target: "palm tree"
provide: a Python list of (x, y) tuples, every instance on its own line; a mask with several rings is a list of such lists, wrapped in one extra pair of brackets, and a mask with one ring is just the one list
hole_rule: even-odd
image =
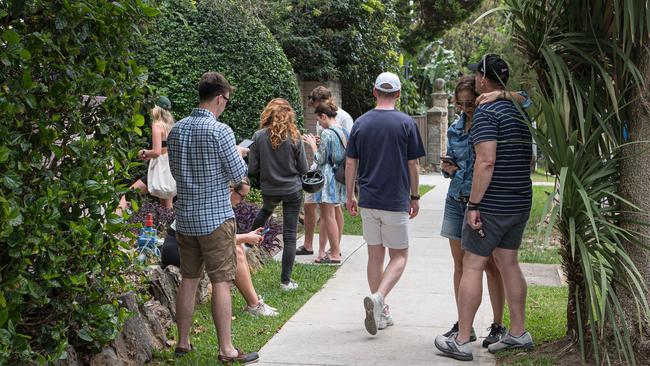
[[(643, 149), (641, 144), (629, 145), (629, 127), (640, 125), (640, 120), (628, 125), (634, 114), (638, 96), (644, 91), (644, 78), (638, 67), (640, 61), (648, 62), (647, 44), (650, 27), (650, 9), (640, 0), (504, 0), (506, 10), (511, 13), (514, 43), (536, 73), (540, 90), (539, 101), (538, 129), (533, 130), (535, 141), (548, 159), (550, 172), (557, 177), (556, 195), (550, 198), (551, 223), (547, 232), (547, 239), (552, 227), (561, 237), (561, 255), (569, 286), (569, 298), (567, 310), (567, 335), (579, 345), (584, 359), (592, 357), (596, 364), (613, 362), (617, 359), (628, 364), (636, 364), (635, 342), (643, 331), (647, 332), (650, 309), (648, 305), (647, 268), (645, 279), (636, 262), (641, 258), (648, 260), (649, 235), (648, 226), (648, 193), (643, 201), (624, 193), (638, 192), (641, 183), (647, 188), (649, 170), (645, 171), (645, 182), (629, 177), (639, 173), (629, 168), (632, 155)], [(645, 167), (649, 168), (650, 155), (645, 150)]]

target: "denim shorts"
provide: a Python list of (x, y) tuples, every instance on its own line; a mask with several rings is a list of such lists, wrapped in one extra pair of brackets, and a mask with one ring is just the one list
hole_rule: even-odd
[(457, 201), (448, 195), (445, 202), (444, 214), (441, 231), (440, 235), (452, 240), (460, 240), (462, 235), (462, 230), (465, 219), (464, 219), (466, 204)]

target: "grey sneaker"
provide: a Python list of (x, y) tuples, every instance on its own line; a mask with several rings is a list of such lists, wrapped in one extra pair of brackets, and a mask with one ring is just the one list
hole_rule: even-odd
[(286, 284), (282, 283), (280, 285), (281, 289), (285, 291), (289, 291), (297, 289), (299, 287), (297, 283), (292, 280), (290, 280), (289, 283)]
[(493, 323), (487, 330), (489, 331), (489, 335), (486, 337), (482, 343), (482, 347), (486, 348), (490, 345), (495, 343), (501, 340), (505, 336), (507, 332), (506, 328), (499, 324)]
[(377, 334), (378, 328), (378, 323), (381, 316), (382, 311), (383, 307), (383, 300), (382, 295), (378, 293), (375, 293), (371, 295), (364, 298), (364, 307), (366, 314), (365, 323), (365, 327), (368, 332), (372, 335)]
[(394, 324), (392, 317), (390, 314), (390, 310), (388, 305), (386, 304), (385, 303), (382, 311), (380, 315), (379, 321), (377, 325), (378, 329), (381, 330), (385, 329), (390, 326), (393, 326)]
[[(459, 330), (458, 326), (458, 322), (456, 322), (449, 331), (443, 334), (443, 336), (448, 337), (449, 337), (453, 334), (457, 334)], [(473, 342), (477, 340), (477, 337), (474, 328), (472, 327), (470, 335), (470, 342)]]
[(257, 305), (252, 307), (247, 305), (244, 311), (254, 316), (267, 316), (271, 317), (279, 315), (278, 314), (278, 312), (271, 307), (264, 303), (265, 302), (261, 299), (260, 299)]
[(440, 351), (446, 356), (451, 357), (458, 360), (465, 361), (472, 361), (473, 359), (472, 346), (470, 341), (462, 345), (457, 343), (456, 338), (457, 333), (453, 333), (449, 336), (439, 335), (435, 338), (435, 344), (436, 348)]
[(488, 346), (488, 351), (491, 353), (495, 353), (511, 349), (521, 349), (530, 350), (534, 348), (534, 343), (531, 336), (529, 332), (525, 331), (520, 337), (515, 337), (508, 332), (502, 339), (495, 343)]

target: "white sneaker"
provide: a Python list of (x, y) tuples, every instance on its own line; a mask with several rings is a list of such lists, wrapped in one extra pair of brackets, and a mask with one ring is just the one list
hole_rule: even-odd
[[(265, 304), (268, 308), (276, 312), (278, 311), (278, 309), (271, 306), (267, 304)], [(260, 301), (260, 302), (264, 301), (263, 297), (262, 296), (258, 294), (258, 301)]]
[(289, 291), (297, 289), (299, 287), (297, 283), (292, 280), (289, 280), (291, 281), (287, 284), (282, 283), (280, 284), (280, 288), (285, 291)]
[(365, 323), (365, 327), (368, 332), (372, 335), (376, 334), (378, 329), (378, 325), (381, 315), (383, 308), (383, 299), (382, 295), (378, 293), (375, 293), (371, 295), (364, 298), (364, 306), (366, 314)]
[(393, 326), (394, 324), (392, 317), (390, 314), (390, 310), (388, 305), (386, 304), (385, 303), (377, 325), (378, 329), (381, 330), (385, 329), (390, 326)]
[(259, 300), (258, 304), (256, 306), (250, 307), (252, 306), (248, 306), (243, 310), (254, 316), (267, 316), (271, 317), (279, 315), (278, 314), (278, 312), (269, 306), (265, 304), (263, 300)]

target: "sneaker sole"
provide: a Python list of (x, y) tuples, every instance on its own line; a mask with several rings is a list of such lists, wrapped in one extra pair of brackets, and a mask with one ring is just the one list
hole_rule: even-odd
[(439, 351), (442, 352), (442, 355), (458, 360), (463, 361), (473, 361), (473, 355), (467, 355), (461, 354), (451, 353), (445, 350), (440, 346), (439, 347), (438, 343), (435, 339), (434, 344)]
[(376, 335), (378, 330), (377, 323), (374, 317), (374, 303), (370, 297), (364, 297), (364, 308), (366, 313), (365, 322), (365, 327), (368, 332), (372, 335)]
[(534, 349), (534, 344), (524, 344), (526, 345), (522, 345), (512, 346), (508, 347), (497, 350), (490, 350), (488, 347), (488, 352), (492, 354), (495, 354), (503, 351), (512, 350), (524, 350), (529, 351), (533, 349)]

